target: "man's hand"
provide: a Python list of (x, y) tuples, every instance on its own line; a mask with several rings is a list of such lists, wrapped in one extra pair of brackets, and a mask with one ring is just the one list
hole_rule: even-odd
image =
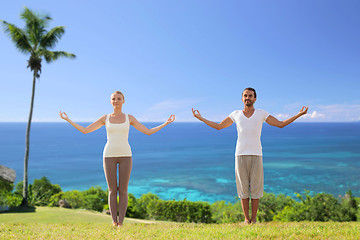
[(198, 110), (194, 110), (192, 107), (192, 110), (193, 116), (197, 118), (198, 119), (202, 118), (201, 117), (201, 115)]
[(298, 116), (301, 116), (307, 114), (308, 109), (308, 105), (305, 109), (305, 106), (304, 105), (301, 110), (300, 110), (298, 114), (300, 115)]

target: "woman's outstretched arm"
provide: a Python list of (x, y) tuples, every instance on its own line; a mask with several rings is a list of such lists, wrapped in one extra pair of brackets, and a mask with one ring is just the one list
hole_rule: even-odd
[(167, 121), (160, 125), (156, 127), (149, 129), (145, 126), (139, 122), (137, 120), (134, 116), (130, 115), (129, 116), (130, 124), (136, 129), (141, 132), (145, 134), (150, 135), (158, 131), (164, 127), (171, 123), (175, 120), (175, 115), (171, 115)]
[(92, 132), (98, 129), (104, 125), (106, 120), (106, 115), (103, 116), (98, 119), (98, 120), (86, 127), (84, 127), (70, 120), (65, 112), (61, 112), (61, 110), (59, 114), (60, 116), (60, 117), (68, 122), (78, 130), (84, 134)]

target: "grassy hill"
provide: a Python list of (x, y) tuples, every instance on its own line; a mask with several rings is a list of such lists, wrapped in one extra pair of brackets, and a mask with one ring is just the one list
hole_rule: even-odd
[(0, 239), (122, 239), (207, 239), (255, 239), (355, 239), (360, 239), (360, 222), (347, 222), (343, 223), (335, 222), (299, 222), (283, 223), (277, 222), (263, 223), (259, 223), (255, 225), (246, 226), (241, 223), (231, 224), (205, 224), (183, 223), (163, 222), (131, 219), (127, 218), (122, 228), (118, 229), (111, 226), (111, 220), (110, 216), (90, 211), (43, 207), (37, 207), (35, 212), (22, 212), (0, 213)]

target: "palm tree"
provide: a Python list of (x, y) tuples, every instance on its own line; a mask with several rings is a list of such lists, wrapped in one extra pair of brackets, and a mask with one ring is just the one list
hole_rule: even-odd
[(25, 7), (20, 16), (25, 22), (25, 27), (22, 29), (14, 25), (3, 20), (1, 20), (4, 30), (9, 36), (16, 47), (22, 54), (30, 55), (27, 68), (30, 68), (33, 73), (33, 80), (30, 110), (26, 132), (26, 138), (24, 162), (23, 194), (22, 206), (27, 206), (28, 202), (28, 169), (29, 147), (29, 139), (31, 123), (32, 119), (36, 79), (40, 79), (42, 57), (49, 63), (54, 61), (61, 57), (76, 58), (74, 54), (62, 51), (50, 51), (49, 49), (54, 48), (57, 43), (65, 32), (64, 26), (58, 26), (53, 28), (49, 31), (45, 30), (48, 24), (52, 19), (47, 15), (41, 15), (32, 11)]

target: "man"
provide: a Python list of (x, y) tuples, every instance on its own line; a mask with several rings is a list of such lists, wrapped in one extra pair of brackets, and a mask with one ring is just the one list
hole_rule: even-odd
[[(283, 128), (294, 121), (301, 116), (306, 114), (308, 110), (308, 107), (303, 107), (298, 114), (284, 121), (280, 121), (263, 110), (254, 108), (254, 104), (256, 100), (256, 91), (252, 88), (246, 88), (242, 94), (242, 100), (244, 104), (244, 110), (236, 110), (232, 113), (220, 123), (216, 123), (208, 120), (202, 117), (198, 110), (191, 109), (195, 117), (209, 126), (218, 130), (229, 127), (235, 122), (237, 127), (238, 137), (235, 155), (235, 168), (236, 182), (238, 195), (241, 200), (242, 207), (245, 217), (245, 224), (256, 224), (256, 216), (260, 199), (263, 195), (264, 180), (263, 173), (262, 148), (260, 139), (261, 135), (262, 125), (264, 121), (273, 126)], [(249, 213), (249, 199), (251, 195), (251, 200), (252, 214), (250, 220)]]

